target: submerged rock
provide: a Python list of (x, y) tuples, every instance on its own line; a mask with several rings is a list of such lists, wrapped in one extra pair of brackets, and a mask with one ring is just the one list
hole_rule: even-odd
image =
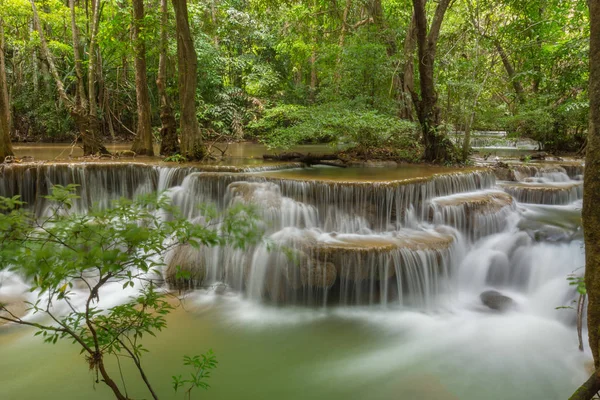
[(509, 297), (504, 295), (497, 291), (493, 290), (488, 290), (480, 294), (480, 298), (483, 304), (491, 309), (499, 311), (506, 311), (514, 307), (515, 305), (514, 301)]
[(186, 290), (198, 288), (201, 286), (206, 276), (206, 268), (205, 259), (201, 249), (195, 248), (189, 245), (179, 245), (173, 251), (167, 263), (167, 267), (165, 279), (169, 287), (179, 290)]

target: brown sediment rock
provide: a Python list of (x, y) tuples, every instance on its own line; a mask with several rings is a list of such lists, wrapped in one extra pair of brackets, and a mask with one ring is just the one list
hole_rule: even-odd
[(228, 184), (228, 192), (231, 197), (231, 201), (240, 201), (246, 204), (251, 203), (257, 203), (264, 207), (277, 208), (281, 206), (282, 197), (280, 188), (276, 184), (269, 182), (253, 182), (239, 181)]
[(337, 278), (337, 271), (335, 265), (330, 262), (322, 262), (318, 260), (311, 260), (311, 262), (303, 263), (300, 268), (300, 280), (304, 286), (319, 288), (328, 288), (334, 285)]
[(447, 196), (433, 199), (432, 203), (439, 206), (463, 206), (466, 208), (475, 212), (490, 212), (497, 211), (506, 206), (513, 204), (513, 198), (509, 194), (498, 191), (493, 192), (478, 192)]
[(172, 252), (168, 258), (165, 280), (170, 287), (180, 290), (185, 290), (197, 288), (201, 286), (206, 276), (206, 268), (204, 256), (201, 249), (195, 248), (188, 244), (177, 246)]
[(396, 252), (409, 251), (413, 252), (420, 251), (429, 251), (435, 254), (438, 259), (442, 257), (442, 252), (447, 251), (455, 240), (453, 236), (443, 233), (412, 231), (408, 233), (399, 233), (387, 236), (365, 235), (339, 235), (333, 236), (331, 241), (312, 241), (310, 245), (304, 247), (303, 251), (322, 262), (332, 262), (337, 269), (337, 275), (354, 280), (374, 279), (379, 280), (391, 278), (396, 275), (396, 267), (391, 262)]
[(441, 212), (441, 216), (445, 223), (451, 224), (456, 226), (461, 221), (455, 221), (456, 215), (451, 212), (446, 213), (445, 210), (459, 209), (464, 212), (466, 228), (472, 231), (479, 228), (482, 222), (479, 217), (485, 215), (491, 215), (496, 214), (502, 211), (507, 207), (512, 207), (514, 203), (513, 197), (506, 192), (498, 191), (491, 192), (476, 192), (440, 197), (432, 199), (429, 214), (430, 220), (433, 220), (436, 212)]

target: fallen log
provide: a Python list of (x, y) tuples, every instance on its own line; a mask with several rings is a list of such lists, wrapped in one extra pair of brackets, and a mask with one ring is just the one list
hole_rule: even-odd
[(262, 159), (267, 160), (294, 162), (299, 162), (308, 165), (326, 165), (338, 167), (346, 167), (336, 154), (321, 154), (321, 155), (309, 153), (305, 154), (294, 152), (287, 152), (273, 155), (269, 154), (264, 154)]

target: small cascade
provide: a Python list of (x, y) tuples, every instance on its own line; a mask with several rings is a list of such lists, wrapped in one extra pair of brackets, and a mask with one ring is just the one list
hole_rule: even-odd
[[(424, 219), (427, 209), (427, 200), (436, 197), (455, 193), (479, 190), (490, 188), (496, 183), (493, 173), (485, 171), (473, 171), (471, 172), (435, 175), (426, 178), (401, 181), (381, 182), (346, 182), (324, 181), (303, 181), (292, 179), (269, 179), (280, 186), (284, 195), (301, 202), (315, 205), (321, 216), (327, 216), (329, 222), (336, 218), (335, 212), (343, 211), (342, 218), (349, 214), (361, 217), (368, 221), (374, 230), (383, 231), (402, 228), (409, 220), (409, 211), (414, 210), (420, 219)], [(329, 230), (335, 230), (335, 223), (330, 223)]]
[(507, 193), (495, 190), (487, 190), (433, 198), (430, 203), (430, 218), (434, 224), (441, 224), (453, 226), (473, 240), (503, 231), (507, 226), (510, 215), (514, 213), (515, 205), (511, 196)]
[(582, 182), (570, 181), (566, 182), (540, 183), (521, 182), (512, 184), (501, 184), (501, 187), (518, 201), (524, 203), (556, 205), (562, 205), (571, 203), (583, 198), (583, 186)]
[(259, 249), (260, 256), (253, 258), (245, 273), (249, 296), (258, 299), (267, 297), (276, 302), (320, 305), (331, 304), (351, 305), (356, 304), (388, 304), (392, 303), (424, 307), (431, 306), (449, 282), (450, 270), (457, 252), (455, 238), (450, 231), (416, 231), (408, 230), (377, 235), (339, 234), (323, 233), (318, 230), (305, 230), (294, 228), (287, 228), (269, 237), (277, 247), (286, 251), (269, 252), (264, 248)]
[(24, 202), (35, 211), (36, 215), (45, 215), (48, 205), (44, 196), (50, 194), (53, 185), (65, 185), (73, 184), (80, 185), (77, 194), (81, 197), (74, 202), (74, 211), (84, 213), (94, 204), (100, 207), (107, 207), (115, 200), (122, 198), (133, 198), (140, 195), (155, 192), (157, 187), (158, 176), (157, 169), (151, 165), (126, 163), (105, 163), (71, 164), (59, 163), (55, 164), (14, 164), (1, 167), (0, 172), (0, 196), (9, 197), (19, 194)]
[(571, 180), (581, 180), (584, 173), (584, 167), (579, 164), (571, 164), (565, 163), (563, 164), (517, 164), (495, 166), (494, 171), (498, 179), (502, 181), (514, 181), (521, 182), (525, 181), (538, 182), (565, 182)]

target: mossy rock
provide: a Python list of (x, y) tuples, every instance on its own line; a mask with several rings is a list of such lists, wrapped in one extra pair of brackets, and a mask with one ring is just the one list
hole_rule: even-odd
[(169, 287), (178, 290), (189, 290), (201, 287), (206, 275), (206, 267), (204, 255), (201, 248), (195, 248), (188, 244), (180, 245), (173, 249), (167, 260), (167, 267), (165, 275), (165, 279)]

